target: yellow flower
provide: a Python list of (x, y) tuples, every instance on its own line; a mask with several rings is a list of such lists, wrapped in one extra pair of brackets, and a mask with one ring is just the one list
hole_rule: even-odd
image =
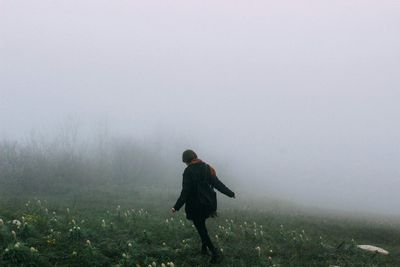
[(49, 239), (48, 241), (47, 239), (47, 244), (51, 246), (55, 245), (56, 241), (55, 239)]
[(39, 220), (39, 216), (35, 215), (27, 214), (25, 216), (25, 220), (26, 222), (31, 224), (34, 223)]

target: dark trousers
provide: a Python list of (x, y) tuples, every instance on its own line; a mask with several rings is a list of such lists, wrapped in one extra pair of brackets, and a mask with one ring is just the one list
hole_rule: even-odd
[(197, 230), (200, 236), (202, 243), (203, 248), (204, 246), (208, 247), (211, 252), (215, 252), (215, 248), (208, 234), (208, 233), (205, 222), (207, 220), (204, 218), (198, 218), (193, 220), (193, 223)]

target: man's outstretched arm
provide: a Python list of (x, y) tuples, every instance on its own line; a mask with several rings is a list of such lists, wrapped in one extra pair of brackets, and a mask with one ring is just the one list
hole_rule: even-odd
[(227, 187), (219, 180), (217, 176), (210, 175), (210, 181), (213, 186), (214, 187), (220, 192), (232, 198), (235, 197), (235, 193), (232, 191)]

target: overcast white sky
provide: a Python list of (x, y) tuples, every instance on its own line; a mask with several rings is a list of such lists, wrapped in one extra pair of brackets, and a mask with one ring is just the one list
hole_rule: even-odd
[(134, 136), (163, 136), (180, 150), (189, 144), (205, 157), (222, 163), (243, 179), (272, 194), (309, 204), (318, 203), (323, 206), (400, 213), (400, 27), (400, 1), (338, 1), (210, 1), (38, 0), (34, 1), (0, 0), (0, 136), (13, 139), (27, 136), (31, 130), (50, 131), (67, 118), (72, 118), (89, 128), (105, 121), (116, 132)]

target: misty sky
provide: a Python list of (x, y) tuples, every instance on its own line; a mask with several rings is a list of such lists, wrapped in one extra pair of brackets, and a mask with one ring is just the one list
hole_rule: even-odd
[[(39, 0), (35, 1), (0, 0), (0, 138), (19, 139), (28, 136), (32, 130), (51, 132), (68, 119), (76, 121), (80, 127), (94, 129), (105, 124), (118, 134), (148, 139), (155, 138), (167, 142), (178, 161), (182, 149), (190, 146), (206, 159), (229, 169), (239, 179), (270, 195), (308, 204), (359, 210), (392, 212), (400, 215), (400, 19), (400, 1), (327, 1), (169, 1)], [(230, 178), (223, 177), (228, 185)]]

